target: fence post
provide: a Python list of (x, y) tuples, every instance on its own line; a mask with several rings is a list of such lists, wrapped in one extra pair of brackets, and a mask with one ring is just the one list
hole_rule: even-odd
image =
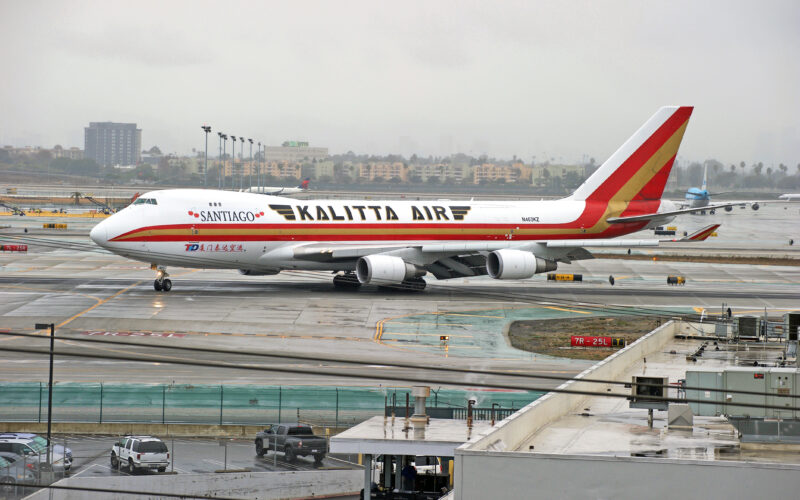
[(101, 381), (100, 386), (100, 400), (99, 407), (100, 405), (99, 412), (99, 423), (102, 424), (103, 418), (103, 384)]
[(223, 421), (223, 410), (224, 392), (224, 388), (222, 384), (220, 386), (220, 412), (219, 425), (222, 425)]
[(40, 381), (39, 386), (39, 404), (38, 419), (38, 423), (41, 423), (42, 405), (42, 384)]
[(165, 403), (166, 385), (162, 385), (162, 425), (165, 424)]
[(281, 386), (279, 386), (279, 390), (278, 413), (278, 423), (281, 423), (281, 414), (282, 394), (282, 390)]
[(336, 387), (336, 401), (335, 422), (335, 428), (337, 428), (338, 430), (339, 410), (339, 396), (338, 387)]

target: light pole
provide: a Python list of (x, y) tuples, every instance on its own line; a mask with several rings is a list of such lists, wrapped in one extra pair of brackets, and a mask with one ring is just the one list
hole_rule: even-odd
[(36, 323), (34, 328), (38, 330), (49, 328), (50, 332), (49, 370), (48, 397), (48, 411), (47, 434), (48, 451), (47, 462), (51, 467), (52, 471), (51, 450), (52, 449), (51, 442), (52, 408), (53, 378), (54, 339), (54, 324)]
[(221, 189), (224, 189), (225, 183), (225, 177), (224, 173), (225, 167), (225, 158), (227, 155), (226, 149), (227, 145), (228, 136), (224, 133), (222, 136), (224, 142), (223, 143), (223, 164), (220, 172), (221, 180)]
[(219, 140), (219, 158), (220, 168), (218, 178), (218, 189), (221, 189), (221, 174), (222, 152), (222, 139), (224, 134), (222, 132), (218, 132)]
[(248, 137), (249, 145), (250, 158), (248, 171), (249, 179), (249, 188), (252, 188), (252, 178), (253, 160), (252, 151), (253, 139), (249, 138)]
[(231, 135), (231, 138), (233, 142), (232, 147), (232, 178), (231, 185), (234, 190), (235, 188), (235, 167), (236, 161), (235, 163), (236, 157), (235, 148), (236, 136)]
[[(257, 171), (257, 186), (260, 187), (261, 185), (261, 163), (262, 159), (261, 152), (261, 143), (259, 140), (258, 145), (258, 157), (257, 166), (258, 164)], [(260, 188), (259, 191), (260, 193)]]
[(204, 171), (204, 187), (207, 187), (207, 171), (208, 163), (207, 159), (208, 155), (208, 135), (211, 131), (211, 127), (206, 125), (200, 126), (205, 133), (205, 155), (204, 160), (205, 164)]
[(240, 177), (240, 191), (242, 190), (243, 186), (243, 169), (244, 171), (243, 164), (244, 166), (243, 159), (243, 149), (245, 141), (245, 138), (240, 136), (239, 139), (241, 144), (240, 149), (240, 158), (241, 162)]

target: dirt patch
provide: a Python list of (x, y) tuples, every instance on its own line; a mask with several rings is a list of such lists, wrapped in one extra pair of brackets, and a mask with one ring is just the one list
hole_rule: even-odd
[(617, 348), (570, 348), (570, 339), (571, 335), (608, 336), (625, 339), (628, 345), (660, 325), (659, 319), (654, 317), (591, 317), (587, 318), (515, 321), (509, 327), (508, 336), (512, 346), (522, 350), (553, 356), (576, 359), (601, 360), (620, 349)]

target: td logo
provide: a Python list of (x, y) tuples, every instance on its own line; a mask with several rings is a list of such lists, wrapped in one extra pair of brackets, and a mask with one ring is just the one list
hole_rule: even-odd
[(197, 251), (199, 248), (199, 244), (195, 243), (191, 243), (193, 244), (185, 244), (185, 251)]

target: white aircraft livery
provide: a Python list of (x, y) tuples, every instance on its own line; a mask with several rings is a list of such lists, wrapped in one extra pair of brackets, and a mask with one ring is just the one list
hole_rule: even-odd
[[(537, 201), (425, 201), (303, 200), (251, 193), (190, 189), (163, 190), (143, 194), (131, 205), (97, 225), (90, 233), (92, 240), (115, 254), (150, 263), (157, 272), (154, 289), (168, 292), (173, 286), (166, 273), (167, 266), (239, 269), (242, 274), (267, 275), (286, 270), (326, 270), (336, 273), (334, 285), (353, 288), (366, 283), (422, 290), (426, 285), (422, 277), (429, 272), (438, 279), (487, 275), (496, 279), (521, 279), (556, 269), (558, 264), (593, 257), (584, 247), (629, 247), (658, 245), (659, 240), (636, 240), (615, 238), (670, 221), (678, 214), (695, 212), (699, 209), (677, 209), (674, 203), (661, 198), (693, 107), (662, 107), (570, 196), (559, 200)], [(684, 239), (702, 241), (717, 228), (715, 224)]]

